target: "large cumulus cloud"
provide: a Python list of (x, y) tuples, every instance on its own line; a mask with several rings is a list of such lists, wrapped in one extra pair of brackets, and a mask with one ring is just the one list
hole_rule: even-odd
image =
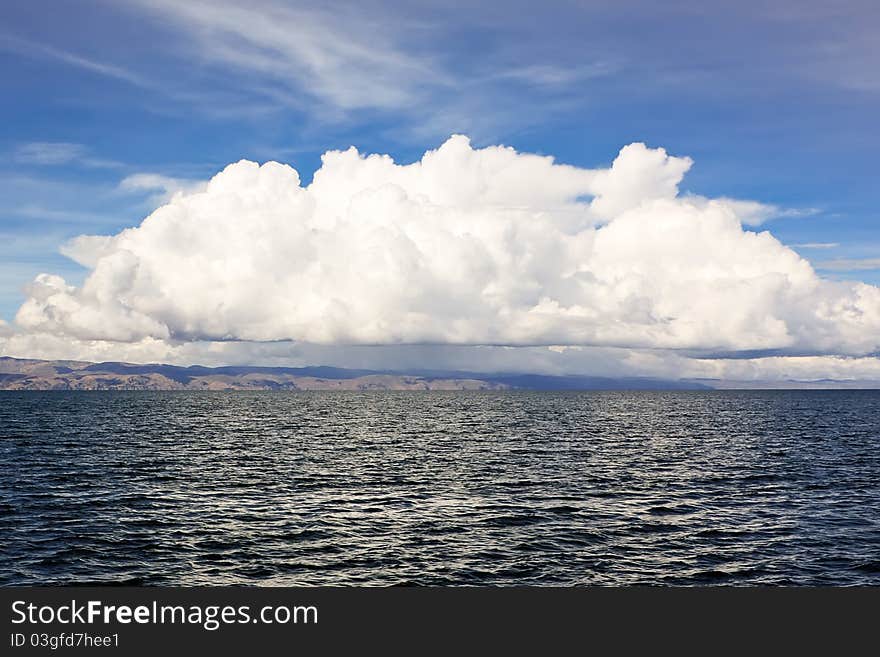
[(581, 169), (503, 147), (474, 149), (465, 137), (455, 136), (414, 164), (398, 165), (389, 156), (363, 156), (354, 149), (327, 152), (310, 185), (303, 186), (296, 170), (284, 164), (242, 161), (228, 166), (197, 193), (179, 193), (135, 227), (113, 236), (83, 236), (66, 245), (65, 253), (92, 270), (80, 288), (48, 273), (37, 277), (15, 319), (20, 331), (82, 341), (293, 341), (322, 345), (557, 345), (687, 350), (691, 353), (872, 354), (880, 341), (880, 289), (867, 284), (821, 280), (808, 263), (768, 233), (744, 230), (756, 213), (755, 204), (679, 194), (679, 186), (692, 161), (636, 143), (623, 148), (609, 169)]

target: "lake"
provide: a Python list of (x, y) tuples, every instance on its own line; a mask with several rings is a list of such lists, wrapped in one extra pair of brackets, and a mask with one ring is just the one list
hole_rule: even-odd
[(502, 392), (0, 392), (0, 583), (5, 585), (74, 583), (308, 585), (781, 585), (880, 585), (880, 391)]

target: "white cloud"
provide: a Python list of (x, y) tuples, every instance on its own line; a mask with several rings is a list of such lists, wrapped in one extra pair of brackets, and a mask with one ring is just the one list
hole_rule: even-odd
[(791, 244), (792, 248), (813, 249), (831, 249), (839, 247), (841, 243), (833, 242), (810, 242), (806, 243)]
[(777, 205), (769, 204), (748, 200), (732, 199), (723, 197), (716, 200), (726, 203), (733, 208), (742, 224), (749, 226), (759, 226), (768, 221), (781, 218), (796, 218), (814, 216), (821, 211), (817, 208), (784, 208)]
[(86, 150), (84, 146), (80, 144), (64, 142), (31, 142), (19, 146), (13, 154), (14, 160), (22, 163), (44, 165), (59, 165), (68, 163), (83, 156)]
[(89, 222), (93, 222), (98, 218), (95, 213), (77, 211), (79, 210), (49, 208), (34, 204), (26, 204), (11, 209), (10, 213), (20, 216), (44, 221), (78, 223)]
[(880, 258), (840, 258), (836, 259), (821, 261), (816, 263), (816, 267), (823, 270), (836, 271), (857, 271), (876, 270), (880, 269)]
[(58, 61), (74, 67), (86, 70), (96, 74), (130, 83), (139, 86), (150, 86), (139, 76), (119, 66), (98, 61), (70, 52), (8, 34), (0, 33), (0, 49), (14, 52), (25, 56)]
[(19, 145), (12, 154), (12, 159), (18, 163), (45, 166), (54, 166), (76, 164), (90, 168), (114, 168), (122, 166), (119, 162), (90, 156), (86, 147), (82, 144), (66, 142), (31, 142)]
[(545, 64), (538, 64), (522, 65), (501, 70), (492, 74), (489, 79), (508, 79), (539, 86), (565, 86), (599, 77), (611, 75), (617, 71), (617, 67), (609, 62), (599, 61), (593, 64), (573, 67)]
[(166, 23), (186, 33), (189, 45), (203, 61), (242, 71), (273, 82), (262, 89), (287, 104), (302, 104), (302, 93), (344, 111), (361, 108), (409, 108), (415, 103), (417, 90), (443, 81), (444, 77), (425, 59), (404, 50), (395, 43), (400, 34), (391, 34), (387, 26), (392, 17), (379, 20), (366, 11), (355, 11), (353, 7), (301, 7), (269, 2), (241, 3), (222, 1), (137, 0), (138, 5), (161, 16)]
[(704, 360), (690, 361), (683, 363), (685, 371), (703, 372), (702, 377), (741, 381), (809, 381), (832, 380), (838, 381), (855, 380), (865, 380), (880, 381), (880, 358), (872, 357), (850, 358), (835, 356), (810, 356), (806, 357), (775, 357), (735, 360)]
[(191, 194), (204, 190), (207, 184), (205, 181), (171, 177), (165, 175), (153, 173), (137, 173), (125, 177), (119, 184), (119, 189), (128, 192), (154, 192), (150, 199), (157, 202), (168, 202), (177, 194)]
[[(65, 253), (93, 271), (78, 289), (57, 276), (42, 273), (31, 285), (15, 320), (21, 332), (72, 341), (107, 341), (160, 348), (192, 341), (293, 341), (323, 345), (398, 345), (402, 344), (613, 347), (641, 350), (688, 350), (705, 354), (768, 351), (782, 354), (863, 355), (876, 352), (880, 338), (880, 288), (861, 283), (828, 281), (817, 276), (809, 263), (768, 233), (743, 230), (738, 203), (678, 195), (678, 186), (692, 162), (637, 143), (626, 146), (609, 169), (582, 169), (504, 147), (473, 149), (466, 137), (456, 136), (412, 165), (399, 165), (386, 155), (363, 156), (353, 149), (327, 152), (309, 187), (301, 187), (297, 172), (285, 164), (238, 161), (213, 178), (203, 192), (178, 194), (137, 226), (113, 236), (83, 236), (68, 244)], [(539, 350), (569, 359), (570, 352)]]

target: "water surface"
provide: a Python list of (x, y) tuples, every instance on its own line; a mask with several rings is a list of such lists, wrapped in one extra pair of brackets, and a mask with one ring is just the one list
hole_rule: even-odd
[(315, 585), (788, 584), (835, 585), (880, 584), (880, 391), (716, 391), (712, 392), (346, 392), (0, 392), (0, 582), (4, 584), (74, 583)]

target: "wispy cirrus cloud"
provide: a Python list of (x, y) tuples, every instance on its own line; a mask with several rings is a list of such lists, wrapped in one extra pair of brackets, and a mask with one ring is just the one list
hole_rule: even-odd
[(43, 166), (55, 166), (76, 164), (91, 168), (117, 168), (125, 165), (113, 160), (96, 157), (90, 154), (89, 149), (83, 144), (68, 142), (46, 142), (40, 141), (21, 144), (12, 153), (12, 160), (18, 163)]
[(871, 257), (867, 258), (841, 258), (826, 260), (815, 263), (816, 268), (821, 270), (836, 271), (863, 271), (880, 270), (880, 257)]
[(48, 165), (59, 165), (68, 163), (83, 156), (86, 148), (81, 144), (65, 142), (31, 142), (19, 146), (13, 154), (13, 159), (17, 162), (29, 164)]
[(111, 217), (103, 217), (97, 213), (93, 212), (66, 209), (52, 208), (37, 204), (30, 203), (11, 209), (10, 214), (21, 217), (38, 220), (44, 222), (56, 222), (73, 224), (102, 222), (105, 223), (114, 219)]
[(563, 86), (586, 81), (595, 78), (611, 75), (619, 70), (619, 65), (611, 62), (601, 60), (594, 63), (572, 67), (547, 64), (533, 64), (500, 70), (489, 75), (489, 79), (517, 81), (538, 86)]
[(301, 104), (303, 95), (344, 111), (368, 108), (388, 109), (413, 105), (427, 87), (452, 84), (452, 78), (426, 56), (415, 54), (397, 43), (399, 36), (386, 23), (350, 9), (293, 6), (262, 2), (249, 4), (195, 0), (183, 3), (166, 0), (137, 0), (137, 5), (160, 16), (178, 31), (186, 35), (186, 44), (201, 61), (255, 74), (274, 83), (269, 89), (278, 101)]
[(789, 245), (793, 248), (810, 249), (831, 249), (839, 247), (841, 243), (835, 242), (808, 242), (795, 244)]
[(152, 87), (153, 85), (140, 75), (118, 65), (99, 61), (73, 52), (6, 33), (0, 33), (0, 49), (27, 57), (53, 60), (107, 77), (112, 78), (143, 87)]
[(235, 92), (249, 97), (267, 112), (272, 107), (299, 112), (309, 126), (352, 125), (394, 117), (394, 135), (397, 141), (422, 141), (465, 130), (483, 142), (534, 124), (538, 115), (545, 121), (551, 116), (573, 109), (569, 96), (579, 96), (594, 79), (612, 76), (620, 68), (617, 59), (581, 55), (572, 61), (546, 56), (512, 57), (490, 40), (468, 43), (466, 61), (454, 54), (454, 41), (461, 38), (462, 26), (452, 21), (448, 6), (431, 20), (417, 10), (397, 11), (385, 5), (322, 4), (261, 0), (246, 4), (224, 0), (210, 1), (135, 0), (131, 6), (170, 32), (168, 54), (196, 62), (206, 75), (222, 74), (223, 80), (236, 80)]

